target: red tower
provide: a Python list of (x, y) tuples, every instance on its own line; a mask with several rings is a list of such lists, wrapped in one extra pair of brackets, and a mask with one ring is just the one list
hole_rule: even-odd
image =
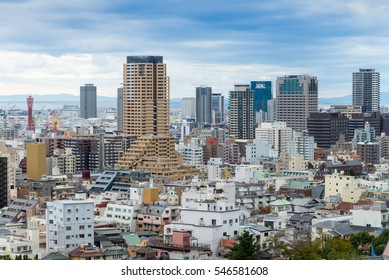
[(27, 130), (34, 130), (33, 118), (32, 117), (33, 100), (34, 100), (32, 96), (28, 96), (30, 97), (27, 97), (28, 116), (28, 119)]

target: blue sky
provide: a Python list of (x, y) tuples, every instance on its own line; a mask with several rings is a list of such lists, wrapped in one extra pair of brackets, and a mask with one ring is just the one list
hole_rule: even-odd
[(127, 55), (162, 55), (167, 65), (171, 83), (171, 98), (195, 96), (195, 86), (204, 85), (212, 86), (214, 92), (228, 93), (236, 83), (248, 83), (252, 80), (270, 80), (274, 82), (278, 76), (304, 73), (319, 77), (319, 97), (343, 96), (351, 94), (352, 86), (351, 81), (352, 73), (361, 68), (373, 68), (381, 73), (381, 92), (389, 92), (389, 17), (389, 2), (378, 0), (373, 2), (360, 0), (350, 1), (325, 0), (317, 1), (295, 0), (257, 0), (225, 1), (145, 0), (66, 0), (26, 0), (22, 1), (0, 0), (0, 94), (47, 94), (62, 93), (79, 94), (79, 86), (85, 83), (94, 83), (98, 89), (98, 94), (114, 96), (122, 80), (122, 67)]

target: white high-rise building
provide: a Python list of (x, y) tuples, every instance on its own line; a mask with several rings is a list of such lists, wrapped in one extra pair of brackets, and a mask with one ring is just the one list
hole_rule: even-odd
[(208, 180), (212, 181), (213, 180), (217, 180), (221, 179), (222, 168), (223, 162), (222, 163), (222, 158), (210, 158), (207, 165)]
[(196, 117), (196, 98), (194, 97), (183, 97), (181, 101), (181, 114), (182, 118), (191, 118), (195, 119)]
[(269, 149), (275, 151), (278, 155), (282, 152), (288, 152), (288, 143), (292, 140), (293, 132), (292, 128), (288, 127), (287, 126), (286, 122), (277, 122), (271, 123), (267, 122), (263, 122), (260, 127), (256, 128), (256, 132), (255, 139), (262, 139), (266, 141), (269, 146)]
[(292, 157), (296, 155), (302, 155), (304, 158), (304, 160), (313, 161), (314, 159), (314, 150), (315, 146), (314, 137), (308, 135), (308, 131), (294, 131), (293, 134), (293, 140), (288, 143), (288, 153), (290, 157)]
[(203, 149), (198, 143), (199, 139), (195, 138), (192, 138), (190, 143), (191, 144), (187, 145), (181, 142), (178, 147), (177, 151), (182, 155), (184, 164), (188, 165), (192, 165), (198, 167), (199, 167), (203, 165)]
[(86, 200), (75, 201), (69, 200), (56, 200), (58, 201), (48, 202), (46, 212), (46, 250), (49, 251), (63, 250), (70, 251), (83, 244), (93, 245), (94, 241), (94, 202)]
[(252, 144), (247, 144), (246, 147), (246, 162), (250, 164), (259, 164), (261, 159), (264, 158), (269, 157), (269, 146), (266, 140), (264, 139), (254, 139)]
[(190, 231), (199, 244), (205, 244), (210, 246), (213, 256), (217, 256), (219, 244), (222, 238), (232, 238), (238, 235), (240, 215), (241, 210), (235, 207), (235, 183), (218, 183), (215, 188), (207, 187), (196, 187), (182, 194), (182, 198), (181, 219), (170, 224), (164, 227), (164, 237), (167, 238), (172, 235), (173, 231)]

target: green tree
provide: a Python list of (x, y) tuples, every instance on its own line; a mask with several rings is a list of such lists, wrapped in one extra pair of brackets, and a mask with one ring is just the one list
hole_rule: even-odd
[(348, 171), (348, 175), (352, 176), (356, 176), (355, 170), (352, 168)]
[(238, 237), (238, 243), (233, 246), (229, 254), (228, 259), (233, 260), (252, 260), (257, 258), (258, 250), (259, 252), (259, 247), (256, 240), (254, 236), (247, 231), (244, 231), (244, 233)]
[(281, 231), (275, 236), (269, 240), (273, 244), (272, 249), (273, 253), (276, 258), (298, 260), (314, 260), (321, 259), (321, 245), (320, 240), (316, 240), (312, 241), (309, 232), (296, 230), (292, 232)]
[(308, 162), (308, 169), (314, 169), (315, 168), (314, 165), (310, 162)]
[(374, 238), (375, 237), (369, 234), (369, 233), (365, 231), (362, 231), (355, 234), (352, 234), (350, 238), (350, 241), (353, 247), (361, 253), (367, 254), (368, 252), (369, 254), (369, 249), (370, 245)]
[(389, 229), (384, 229), (379, 236), (373, 239), (372, 244), (377, 255), (382, 255), (383, 252), (388, 242), (389, 238)]
[(338, 237), (335, 237), (325, 242), (325, 243), (322, 253), (322, 258), (324, 259), (333, 260), (344, 259), (342, 260), (353, 259), (357, 259), (360, 254), (358, 252), (353, 246), (350, 241), (342, 239)]

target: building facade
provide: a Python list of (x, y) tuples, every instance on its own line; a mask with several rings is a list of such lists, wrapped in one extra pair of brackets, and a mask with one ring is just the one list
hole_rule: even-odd
[[(270, 81), (251, 81), (250, 84), (250, 88), (253, 92), (253, 103), (254, 117), (256, 113), (262, 112), (267, 114), (268, 108), (268, 101), (273, 99), (272, 98), (272, 82)], [(269, 119), (266, 115), (265, 120)]]
[(212, 121), (212, 88), (210, 87), (196, 87), (196, 122), (199, 123), (205, 123), (210, 124)]
[(362, 106), (362, 113), (369, 112), (379, 111), (380, 107), (380, 73), (375, 71), (375, 69), (359, 69), (359, 72), (353, 72), (353, 105)]
[(168, 134), (170, 125), (170, 106), (169, 102), (170, 98), (169, 79), (166, 73), (166, 65), (163, 61), (163, 56), (127, 56), (127, 62), (123, 67), (123, 122), (123, 132), (128, 135), (138, 136), (164, 134)]
[(128, 56), (126, 65), (124, 63), (123, 80), (124, 112), (124, 134), (129, 135), (136, 136), (137, 140), (126, 152), (118, 162), (117, 167), (121, 169), (134, 169), (143, 170), (152, 174), (169, 179), (179, 179), (191, 175), (192, 169), (182, 167), (182, 158), (175, 150), (176, 139), (170, 133), (170, 85), (169, 78), (166, 71), (166, 65), (163, 61), (163, 56)]
[(196, 118), (196, 98), (194, 97), (183, 97), (181, 101), (181, 115), (183, 118), (194, 119)]
[(223, 123), (224, 121), (224, 96), (220, 93), (212, 93), (212, 123), (217, 124)]
[(42, 176), (46, 174), (46, 145), (42, 143), (35, 143), (33, 144), (28, 144), (26, 145), (27, 149), (27, 177), (31, 179), (40, 180)]
[(123, 88), (118, 88), (117, 91), (117, 130), (119, 131), (123, 131), (123, 103), (124, 99), (123, 98)]
[(319, 148), (329, 148), (336, 143), (339, 139), (341, 134), (345, 135), (347, 141), (348, 140), (349, 134), (348, 127), (349, 129), (349, 120), (346, 116), (339, 112), (329, 112), (331, 113), (323, 112), (314, 112), (309, 115), (307, 122), (307, 128), (309, 135), (314, 137), (314, 140)]
[(253, 101), (253, 92), (248, 85), (235, 85), (234, 91), (230, 91), (229, 96), (229, 108), (230, 112), (229, 119), (229, 123), (230, 135), (234, 135), (238, 139), (254, 139), (254, 124)]
[(276, 84), (276, 121), (286, 122), (288, 126), (295, 130), (307, 130), (307, 118), (309, 117), (309, 113), (318, 111), (318, 81), (316, 77), (307, 75), (289, 75), (291, 76), (278, 77)]
[(82, 201), (58, 200), (53, 202), (48, 203), (46, 211), (46, 251), (55, 251), (59, 249), (63, 249), (67, 251), (70, 251), (83, 244), (88, 245), (94, 245), (94, 205), (93, 201)]
[(292, 157), (296, 155), (302, 155), (304, 159), (305, 160), (309, 161), (313, 161), (314, 159), (314, 150), (315, 146), (314, 137), (308, 135), (308, 131), (295, 131), (293, 134), (293, 140), (288, 143), (288, 153), (290, 157)]
[(97, 116), (97, 93), (96, 88), (97, 87), (92, 84), (85, 84), (84, 86), (80, 86), (80, 118), (86, 118), (84, 119), (92, 118), (96, 118)]
[(7, 161), (8, 163), (7, 157), (0, 157), (0, 209), (8, 205), (8, 166)]
[(255, 136), (256, 139), (264, 139), (268, 144), (270, 149), (274, 151), (274, 152), (278, 157), (281, 152), (288, 152), (288, 144), (293, 138), (293, 129), (287, 126), (286, 122), (276, 122), (272, 123), (268, 122), (263, 122), (261, 126), (256, 129)]

